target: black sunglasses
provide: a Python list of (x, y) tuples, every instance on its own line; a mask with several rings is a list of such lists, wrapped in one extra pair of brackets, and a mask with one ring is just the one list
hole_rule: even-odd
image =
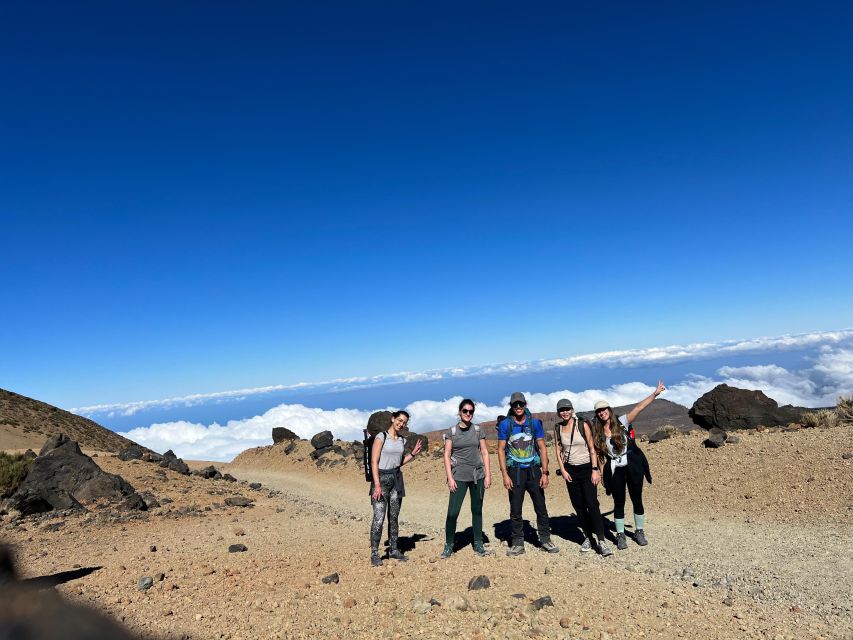
[(473, 415), (474, 413), (474, 409), (462, 409), (461, 412), (462, 414), (469, 415)]
[(511, 407), (514, 408), (525, 407), (527, 403), (519, 401), (518, 401), (511, 403)]

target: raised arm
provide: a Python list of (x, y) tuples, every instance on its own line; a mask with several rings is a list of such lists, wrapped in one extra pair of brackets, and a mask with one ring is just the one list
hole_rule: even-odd
[(626, 416), (629, 423), (633, 423), (639, 414), (655, 400), (665, 389), (662, 379), (658, 384), (656, 389), (647, 397), (638, 403)]

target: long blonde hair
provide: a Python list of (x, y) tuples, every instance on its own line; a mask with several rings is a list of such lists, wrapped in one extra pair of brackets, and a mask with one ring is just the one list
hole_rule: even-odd
[(602, 421), (597, 412), (595, 413), (593, 423), (593, 443), (599, 459), (603, 460), (608, 454), (604, 429), (609, 424), (611, 432), (611, 439), (614, 451), (621, 452), (625, 450), (627, 443), (623, 429), (612, 409), (608, 407), (609, 411), (609, 416), (607, 421)]

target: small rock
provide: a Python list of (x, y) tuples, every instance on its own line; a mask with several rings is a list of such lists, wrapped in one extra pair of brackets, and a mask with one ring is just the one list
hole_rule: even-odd
[(727, 435), (726, 442), (726, 444), (737, 444), (740, 442), (740, 438), (736, 435)]
[(252, 500), (243, 496), (231, 496), (224, 499), (225, 505), (231, 506), (248, 507), (252, 506)]
[(152, 577), (145, 576), (139, 578), (137, 585), (137, 591), (144, 591), (152, 587), (154, 582)]
[(842, 459), (847, 460), (853, 459), (853, 452), (846, 452), (842, 454)]
[(733, 606), (734, 602), (732, 598), (730, 597), (726, 597), (722, 602), (724, 605), (729, 606)]
[(228, 546), (228, 553), (244, 552), (249, 549), (243, 544), (233, 544)]
[(559, 623), (561, 627), (565, 629), (570, 627), (571, 625), (571, 621), (568, 617), (564, 617), (560, 619)]
[(687, 566), (682, 569), (681, 574), (682, 579), (690, 579), (694, 577), (694, 571), (691, 567)]
[(164, 581), (165, 577), (165, 574), (162, 572), (155, 574), (155, 579), (157, 582), (161, 582)]
[(262, 487), (261, 483), (257, 482), (253, 482), (249, 484), (249, 487), (252, 489), (258, 490)]
[(445, 598), (443, 605), (446, 608), (450, 610), (463, 611), (467, 611), (470, 609), (470, 605), (466, 598), (458, 595), (450, 595)]
[(233, 531), (234, 535), (239, 537), (245, 535), (245, 533), (244, 529), (238, 527)]
[(338, 573), (333, 573), (326, 576), (321, 579), (322, 584), (338, 584), (340, 579)]
[(432, 608), (432, 604), (424, 599), (419, 597), (415, 597), (411, 602), (410, 606), (411, 610), (415, 613), (422, 614), (429, 612)]
[(151, 545), (149, 550), (152, 552), (152, 553), (157, 551), (157, 549), (156, 545)]
[(351, 598), (346, 598), (348, 599), (344, 600), (343, 606), (346, 608), (350, 608), (355, 607), (357, 603), (355, 599)]
[(469, 591), (486, 589), (492, 586), (488, 577), (484, 575), (479, 575), (471, 578), (468, 584), (468, 589)]
[(548, 594), (535, 600), (531, 604), (536, 610), (540, 610), (547, 606), (554, 606), (552, 599)]
[(512, 597), (518, 599), (525, 599), (527, 598), (526, 594), (522, 593), (516, 593), (511, 596)]

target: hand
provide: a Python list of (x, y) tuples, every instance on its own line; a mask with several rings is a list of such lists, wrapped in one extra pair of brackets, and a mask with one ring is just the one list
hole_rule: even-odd
[(567, 483), (571, 483), (572, 481), (571, 477), (567, 470), (563, 468), (561, 468), (561, 474), (566, 481)]
[(548, 487), (549, 483), (549, 477), (550, 476), (546, 475), (545, 471), (542, 471), (541, 474), (539, 485), (542, 489), (546, 489)]
[(591, 479), (592, 483), (594, 486), (598, 486), (601, 480), (601, 475), (598, 469), (594, 468), (592, 472), (592, 476)]
[(372, 498), (377, 501), (381, 500), (383, 495), (381, 489), (380, 485), (375, 485), (372, 495)]
[(484, 481), (484, 486), (486, 489), (490, 488), (491, 484), (492, 483), (490, 474), (485, 476)]
[(509, 491), (513, 490), (513, 485), (512, 481), (510, 477), (506, 472), (503, 476), (503, 483), (505, 488)]
[(666, 388), (663, 381), (659, 380), (656, 390), (654, 392), (654, 396), (657, 397), (664, 391), (666, 390)]
[(452, 493), (456, 491), (457, 489), (457, 484), (455, 480), (451, 477), (452, 478), (449, 478), (447, 483), (450, 491)]
[(412, 450), (412, 457), (415, 457), (421, 451), (423, 442), (422, 440), (418, 439), (415, 445)]

